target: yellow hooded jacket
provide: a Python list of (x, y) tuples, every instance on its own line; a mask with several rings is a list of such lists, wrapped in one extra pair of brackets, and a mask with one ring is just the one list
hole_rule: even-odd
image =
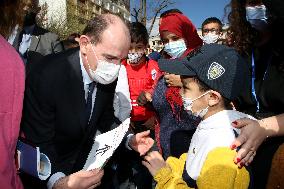
[[(250, 179), (249, 174), (245, 167), (239, 169), (235, 163), (234, 165), (233, 159), (237, 152), (232, 150), (227, 147), (218, 147), (213, 150), (209, 152), (201, 170), (200, 174), (196, 182), (198, 189), (244, 189), (248, 188)], [(166, 162), (167, 162), (168, 166), (161, 169), (158, 172), (154, 177), (155, 181), (157, 182), (156, 189), (189, 189), (186, 183), (182, 178), (183, 171), (186, 160), (187, 153), (183, 153), (179, 158), (169, 157)]]

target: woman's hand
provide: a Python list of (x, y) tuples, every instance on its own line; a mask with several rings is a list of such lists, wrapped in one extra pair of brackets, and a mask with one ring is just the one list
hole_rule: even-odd
[(266, 126), (262, 120), (254, 120), (246, 118), (242, 118), (244, 119), (239, 119), (231, 123), (235, 128), (239, 128), (241, 129), (241, 133), (240, 134), (231, 145), (231, 149), (236, 149), (237, 147), (241, 147), (237, 154), (234, 160), (234, 161), (240, 168), (244, 165), (248, 165), (252, 162), (255, 155), (256, 155), (256, 151), (261, 144), (267, 137), (267, 131)]

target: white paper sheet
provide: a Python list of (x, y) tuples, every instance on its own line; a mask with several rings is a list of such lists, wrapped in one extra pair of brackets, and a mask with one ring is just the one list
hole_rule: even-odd
[(116, 149), (120, 144), (124, 136), (128, 130), (130, 122), (130, 118), (128, 118), (116, 128), (112, 130), (105, 133), (99, 135), (95, 137), (95, 140), (86, 162), (84, 166), (83, 170), (90, 170), (103, 167), (106, 162), (112, 155)]

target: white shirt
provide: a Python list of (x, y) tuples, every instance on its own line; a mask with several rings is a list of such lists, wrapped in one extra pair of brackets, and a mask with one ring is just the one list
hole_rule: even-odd
[(24, 28), (24, 29), (26, 33), (27, 34), (23, 34), (21, 43), (20, 43), (19, 47), (19, 51), (21, 55), (24, 55), (29, 48), (31, 44), (32, 38), (32, 34), (35, 27), (35, 25), (30, 26)]
[(233, 128), (231, 125), (232, 122), (240, 118), (247, 118), (254, 119), (253, 117), (243, 113), (233, 110), (224, 110), (209, 117), (201, 122), (198, 126), (191, 140), (191, 141), (186, 162), (186, 169), (188, 174), (192, 179), (197, 180), (198, 177), (203, 166), (203, 164), (207, 156), (210, 151), (217, 147), (229, 147), (235, 138), (234, 129), (238, 134), (240, 129)]
[[(85, 96), (85, 100), (87, 100), (87, 98), (89, 86), (90, 83), (94, 82), (90, 77), (87, 72), (83, 64), (82, 57), (80, 52), (79, 50), (80, 65), (82, 73), (83, 80), (84, 86)], [(91, 117), (93, 110), (94, 103), (95, 101), (96, 93), (97, 89), (96, 84), (95, 82), (94, 92), (93, 90), (92, 97), (92, 107), (90, 117)]]
[(124, 65), (121, 65), (119, 72), (117, 84), (115, 91), (113, 106), (114, 108), (114, 115), (122, 122), (126, 119), (130, 117), (131, 109), (131, 104), (129, 88), (127, 73), (126, 69)]

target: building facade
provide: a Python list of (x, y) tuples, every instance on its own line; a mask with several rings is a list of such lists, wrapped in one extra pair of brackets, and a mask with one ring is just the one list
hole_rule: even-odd
[(82, 23), (90, 19), (95, 16), (105, 13), (111, 12), (119, 15), (126, 21), (130, 21), (130, 0), (55, 0), (57, 1), (51, 0), (39, 0), (40, 6), (46, 5), (47, 7), (46, 16), (46, 20), (48, 23), (53, 22), (68, 22), (68, 19), (72, 19), (75, 17), (80, 19)]

